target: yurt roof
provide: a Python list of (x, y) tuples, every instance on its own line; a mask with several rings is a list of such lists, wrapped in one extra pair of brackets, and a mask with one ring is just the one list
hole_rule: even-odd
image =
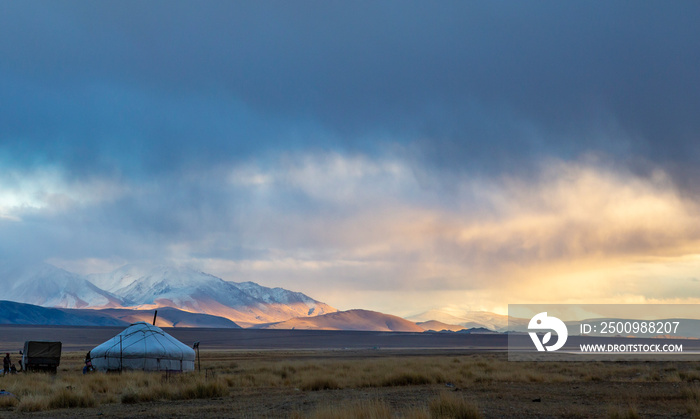
[(151, 325), (144, 322), (137, 322), (128, 327), (120, 333), (103, 343), (94, 348), (91, 352), (92, 357), (106, 356), (121, 357), (127, 358), (132, 357), (139, 357), (169, 359), (194, 359), (194, 350), (165, 332), (157, 326)]

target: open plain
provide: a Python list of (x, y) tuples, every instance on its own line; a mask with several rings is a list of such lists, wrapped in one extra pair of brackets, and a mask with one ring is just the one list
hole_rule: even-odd
[[(3, 350), (26, 333), (35, 338), (52, 339), (61, 336), (66, 349), (57, 375), (19, 374), (0, 378), (0, 387), (16, 395), (0, 399), (0, 417), (239, 417), (244, 418), (327, 417), (407, 418), (460, 417), (700, 417), (700, 363), (689, 362), (508, 362), (502, 346), (496, 345), (502, 337), (446, 334), (412, 334), (363, 332), (253, 331), (234, 331), (221, 331), (217, 342), (215, 330), (173, 329), (167, 330), (188, 344), (187, 336), (199, 336), (202, 342), (201, 371), (185, 374), (127, 372), (120, 374), (81, 374), (84, 350), (118, 332), (110, 328), (25, 328), (15, 326), (1, 328)], [(227, 343), (228, 336), (237, 336), (239, 341)]]

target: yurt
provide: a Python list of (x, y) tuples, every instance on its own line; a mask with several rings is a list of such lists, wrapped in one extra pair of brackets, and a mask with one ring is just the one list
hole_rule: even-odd
[(138, 322), (131, 325), (122, 332), (91, 350), (89, 354), (94, 368), (100, 371), (127, 370), (162, 371), (168, 370), (183, 371), (190, 371), (194, 370), (195, 353), (193, 349), (179, 341), (158, 327), (142, 322)]

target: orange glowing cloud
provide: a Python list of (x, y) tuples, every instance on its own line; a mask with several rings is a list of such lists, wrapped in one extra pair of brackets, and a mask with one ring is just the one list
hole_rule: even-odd
[[(282, 217), (290, 234), (309, 238), (324, 245), (322, 250), (318, 248), (294, 255), (282, 248), (276, 249), (281, 257), (260, 261), (208, 261), (214, 271), (238, 277), (267, 278), (274, 283), (282, 283), (284, 277), (320, 290), (317, 294), (338, 296), (337, 290), (362, 289), (378, 298), (389, 290), (407, 301), (418, 301), (429, 292), (436, 296), (435, 306), (455, 304), (500, 307), (509, 302), (538, 301), (622, 302), (643, 300), (659, 296), (682, 298), (689, 296), (674, 278), (688, 273), (687, 258), (700, 248), (700, 228), (697, 224), (698, 205), (676, 189), (666, 174), (658, 170), (650, 176), (640, 176), (591, 162), (550, 161), (534, 178), (503, 177), (489, 180), (462, 179), (453, 187), (455, 204), (447, 206), (429, 196), (411, 200), (405, 196), (407, 189), (412, 194), (428, 193), (415, 188), (412, 172), (398, 164), (371, 164), (363, 161), (343, 162), (335, 158), (323, 168), (300, 168), (292, 178), (296, 185), (336, 203), (347, 201), (342, 193), (323, 195), (323, 190), (347, 188), (365, 208), (339, 218), (310, 220), (294, 215)], [(275, 183), (275, 174), (253, 173), (251, 178)], [(641, 285), (651, 275), (658, 283), (656, 288)], [(361, 306), (361, 302), (334, 302), (337, 307)], [(369, 183), (380, 174), (380, 182)], [(661, 265), (667, 268), (652, 275)]]

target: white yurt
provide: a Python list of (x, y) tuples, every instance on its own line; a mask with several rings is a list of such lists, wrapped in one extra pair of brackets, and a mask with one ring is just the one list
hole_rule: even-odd
[(158, 327), (142, 322), (138, 322), (131, 325), (119, 334), (94, 348), (89, 353), (94, 367), (100, 371), (116, 370), (173, 371), (194, 371), (195, 351), (191, 348), (176, 339)]

